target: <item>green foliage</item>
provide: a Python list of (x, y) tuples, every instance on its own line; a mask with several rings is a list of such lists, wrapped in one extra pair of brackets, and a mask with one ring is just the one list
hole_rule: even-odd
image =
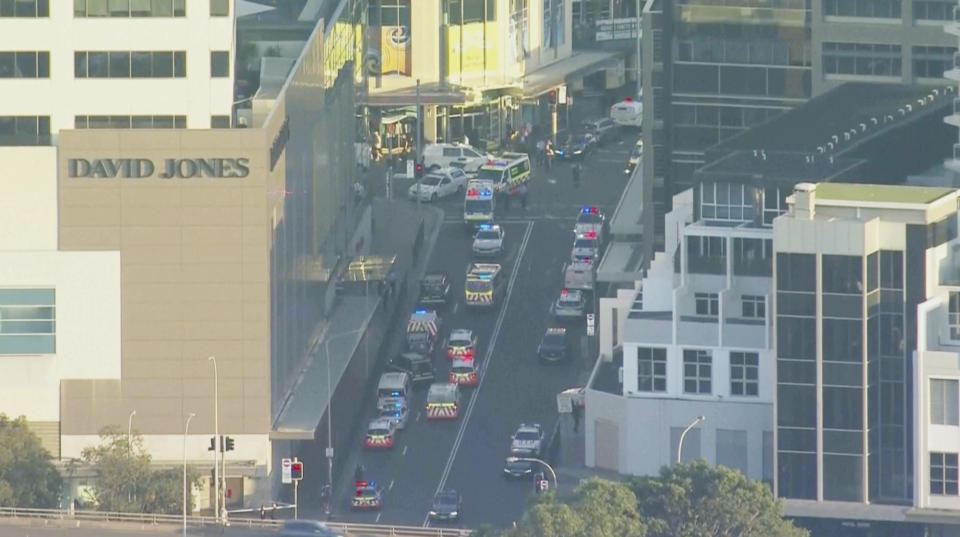
[(62, 486), (62, 479), (52, 462), (51, 455), (41, 444), (39, 437), (28, 428), (26, 419), (22, 416), (14, 420), (9, 419), (5, 414), (0, 414), (0, 506), (43, 508), (57, 507)]
[(504, 532), (503, 537), (645, 537), (645, 528), (639, 517), (636, 498), (630, 488), (621, 483), (594, 478), (582, 482), (575, 491), (573, 500), (568, 504), (557, 501), (554, 495), (549, 493), (539, 495), (532, 503), (524, 518), (517, 527)]
[(639, 513), (647, 525), (649, 537), (702, 537), (736, 535), (747, 537), (805, 537), (807, 531), (796, 527), (790, 521), (783, 519), (781, 506), (766, 486), (760, 482), (749, 480), (742, 473), (722, 466), (713, 467), (701, 460), (688, 464), (662, 468), (659, 476), (633, 478), (629, 482), (639, 501)]
[[(94, 498), (100, 510), (115, 512), (161, 513), (176, 514), (182, 511), (182, 470), (177, 468), (162, 470), (151, 468), (151, 456), (144, 450), (142, 438), (138, 434), (129, 439), (125, 432), (115, 428), (106, 428), (100, 433), (101, 441), (100, 446), (85, 448), (82, 453), (83, 460), (95, 468), (99, 476), (94, 491)], [(196, 472), (188, 469), (187, 482), (189, 487), (195, 485), (199, 477)]]

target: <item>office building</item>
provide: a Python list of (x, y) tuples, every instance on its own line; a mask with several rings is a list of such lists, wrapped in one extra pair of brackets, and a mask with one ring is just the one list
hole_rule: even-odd
[[(312, 330), (332, 300), (331, 272), (353, 241), (370, 238), (352, 235), (359, 217), (349, 192), (355, 170), (352, 139), (340, 135), (355, 128), (353, 105), (361, 51), (354, 46), (355, 10), (342, 9), (326, 24), (318, 23), (279, 87), (267, 88), (254, 99), (249, 128), (232, 128), (234, 5), (228, 0), (128, 2), (34, 0), (0, 4), (0, 87), (7, 98), (0, 106), (0, 220), (12, 231), (0, 238), (0, 408), (10, 415), (24, 415), (56, 459), (77, 459), (105, 426), (133, 427), (157, 463), (166, 464), (183, 458), (184, 422), (194, 412), (185, 454), (192, 465), (208, 468), (212, 458), (207, 449), (215, 427), (236, 441), (226, 465), (229, 506), (270, 496), (269, 480), (275, 447), (269, 437), (274, 414), (310, 346)], [(214, 415), (214, 366), (209, 357), (215, 356), (219, 379), (219, 417)], [(197, 503), (201, 508), (214, 502), (206, 479)]]

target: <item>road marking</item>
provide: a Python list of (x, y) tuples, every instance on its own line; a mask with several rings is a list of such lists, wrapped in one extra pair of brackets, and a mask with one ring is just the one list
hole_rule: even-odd
[(419, 410), (416, 415), (416, 422), (420, 422), (421, 417), (421, 413)]
[(391, 480), (388, 486), (388, 491), (392, 490), (392, 489), (394, 485), (394, 480)]
[(376, 523), (379, 523), (380, 519), (382, 515), (382, 512), (378, 512), (378, 513), (375, 520)]
[(456, 314), (459, 304), (460, 303), (456, 302), (453, 307), (452, 309), (452, 313), (455, 314)]
[[(480, 367), (478, 383), (472, 392), (468, 405), (459, 426), (458, 431), (444, 468), (441, 478), (434, 495), (438, 494), (445, 486), (463, 438), (468, 423), (476, 404), (488, 367), (492, 361), (493, 353), (497, 339), (501, 330), (516, 281), (521, 269), (520, 264), (531, 235), (534, 224), (531, 220), (527, 225), (518, 253), (516, 261), (508, 283), (503, 305), (499, 313), (487, 347), (485, 355)], [(429, 527), (430, 520), (429, 514), (424, 518), (423, 527)]]
[[(405, 445), (403, 448), (402, 452), (402, 456), (404, 456), (407, 454), (408, 446)], [(391, 485), (392, 487), (392, 483), (391, 481)]]
[(552, 178), (548, 178), (547, 181), (550, 184), (557, 184), (557, 180)]

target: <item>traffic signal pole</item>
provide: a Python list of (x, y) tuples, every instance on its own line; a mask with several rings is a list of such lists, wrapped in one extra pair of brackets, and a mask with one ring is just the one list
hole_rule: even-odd
[[(421, 153), (421, 143), (422, 119), (420, 89), (420, 80), (417, 78), (416, 85), (416, 137), (417, 142), (415, 154), (415, 171), (420, 163)], [(416, 191), (417, 195), (416, 198), (418, 214), (420, 213), (421, 205), (420, 196), (421, 198), (421, 174), (415, 172), (417, 186)]]

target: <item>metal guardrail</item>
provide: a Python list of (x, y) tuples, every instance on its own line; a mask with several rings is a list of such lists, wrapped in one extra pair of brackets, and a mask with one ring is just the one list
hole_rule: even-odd
[[(133, 523), (157, 525), (180, 525), (183, 520), (182, 515), (139, 513), (126, 513), (80, 510), (72, 512), (61, 509), (47, 509), (0, 507), (0, 518), (13, 518), (74, 521)], [(328, 527), (351, 535), (362, 535), (400, 537), (468, 537), (472, 530), (452, 528), (409, 526), (397, 526), (377, 524), (365, 524), (328, 522)], [(229, 526), (240, 528), (264, 528), (279, 529), (283, 524), (283, 520), (262, 520), (254, 518), (229, 518)], [(193, 527), (200, 526), (215, 526), (219, 523), (213, 516), (187, 516), (187, 524)]]

